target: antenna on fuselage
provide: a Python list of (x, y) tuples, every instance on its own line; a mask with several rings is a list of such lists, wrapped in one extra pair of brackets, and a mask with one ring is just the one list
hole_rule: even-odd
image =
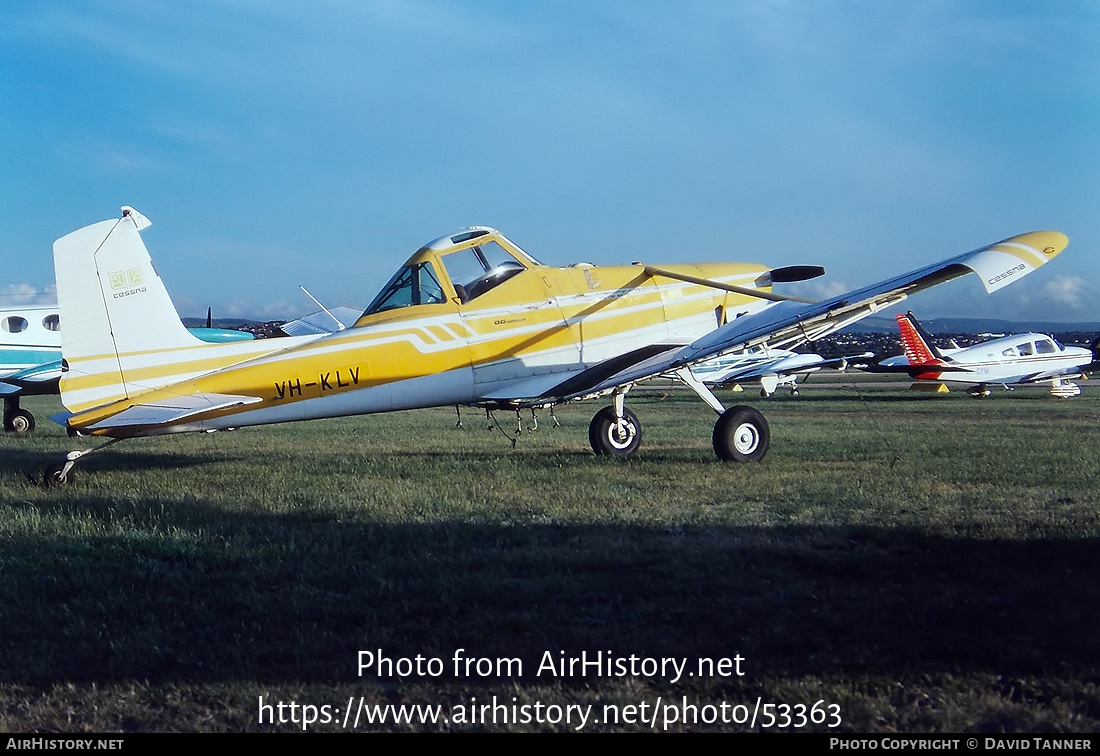
[(346, 326), (339, 320), (318, 300), (302, 285), (298, 287), (337, 324), (337, 331), (341, 331), (346, 329)]

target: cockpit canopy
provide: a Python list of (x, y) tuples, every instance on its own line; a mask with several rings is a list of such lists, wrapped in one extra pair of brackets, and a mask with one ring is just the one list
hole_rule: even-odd
[(1011, 337), (1015, 339), (1026, 339), (1015, 345), (1002, 350), (1002, 355), (1008, 357), (1027, 357), (1039, 355), (1053, 354), (1066, 351), (1064, 346), (1051, 337), (1031, 335), (1024, 335), (1020, 337)]
[(494, 229), (483, 227), (473, 227), (460, 233), (438, 239), (421, 248), (395, 274), (366, 309), (362, 317), (404, 307), (445, 303), (452, 295), (460, 306), (473, 301), (515, 275), (540, 264)]

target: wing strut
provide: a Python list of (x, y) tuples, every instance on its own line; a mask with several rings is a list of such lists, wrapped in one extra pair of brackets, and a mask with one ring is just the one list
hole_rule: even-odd
[(725, 407), (709, 388), (695, 376), (689, 367), (682, 367), (674, 372), (675, 376), (691, 389), (719, 415), (725, 412)]
[(816, 304), (816, 301), (807, 299), (777, 294), (750, 287), (743, 287), (724, 283), (705, 278), (688, 275), (652, 266), (645, 266), (644, 271), (651, 276), (661, 276), (686, 282), (718, 289), (747, 296), (778, 302), (783, 301), (791, 301), (809, 304)]

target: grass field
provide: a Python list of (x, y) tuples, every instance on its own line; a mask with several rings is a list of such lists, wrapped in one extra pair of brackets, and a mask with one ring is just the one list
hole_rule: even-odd
[[(487, 430), (484, 414), (465, 409), (459, 430), (452, 408), (128, 442), (81, 464), (73, 487), (49, 490), (30, 480), (65, 450), (88, 447), (45, 419), (54, 400), (26, 401), (41, 421), (33, 436), (0, 438), (0, 729), (7, 731), (157, 730), (214, 731), (294, 730), (298, 724), (259, 724), (260, 700), (333, 707), (311, 730), (340, 730), (348, 703), (441, 705), (450, 722), (359, 725), (358, 730), (576, 729), (577, 722), (469, 722), (471, 701), (533, 707), (593, 705), (585, 730), (654, 728), (630, 719), (630, 704), (670, 717), (669, 702), (726, 708), (740, 721), (668, 725), (669, 730), (783, 729), (782, 709), (757, 709), (760, 704), (835, 706), (841, 731), (1094, 731), (1100, 727), (1100, 423), (1100, 393), (1087, 383), (1082, 397), (1057, 402), (1040, 390), (996, 393), (990, 400), (825, 385), (807, 388), (800, 398), (723, 394), (723, 401), (760, 407), (772, 425), (772, 450), (761, 465), (721, 464), (709, 449), (714, 414), (687, 392), (632, 393), (630, 405), (644, 423), (642, 450), (632, 459), (597, 458), (587, 449), (587, 424), (599, 403), (559, 407), (560, 429), (545, 415), (511, 447), (515, 415), (496, 413), (502, 429)], [(742, 657), (741, 675), (560, 676), (537, 672), (542, 659), (596, 653), (687, 660)], [(358, 675), (358, 651), (379, 651), (389, 658), (439, 658), (444, 674)], [(523, 674), (453, 675), (455, 649), (472, 658), (519, 658)], [(788, 729), (828, 729), (833, 720), (798, 727), (796, 708)], [(619, 707), (620, 723), (608, 722), (605, 707)], [(757, 710), (755, 727), (741, 715)]]

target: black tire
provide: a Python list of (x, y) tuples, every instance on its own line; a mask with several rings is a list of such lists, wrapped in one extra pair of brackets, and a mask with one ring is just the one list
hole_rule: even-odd
[(4, 420), (4, 427), (6, 431), (18, 434), (24, 434), (33, 431), (35, 426), (35, 421), (33, 415), (25, 409), (20, 409), (5, 415)]
[(43, 481), (46, 486), (52, 488), (63, 487), (74, 482), (75, 478), (75, 468), (70, 468), (68, 472), (63, 474), (65, 463), (55, 463), (50, 465), (45, 469)]
[(592, 449), (598, 455), (628, 455), (634, 453), (640, 445), (641, 437), (641, 425), (636, 415), (628, 409), (624, 409), (622, 428), (625, 433), (621, 432), (619, 423), (613, 407), (605, 407), (594, 415), (589, 428), (589, 438)]
[(763, 415), (752, 407), (744, 406), (735, 406), (725, 411), (716, 422), (713, 433), (713, 447), (718, 458), (724, 461), (753, 462), (761, 460), (766, 454), (770, 445), (770, 430), (767, 422)]

